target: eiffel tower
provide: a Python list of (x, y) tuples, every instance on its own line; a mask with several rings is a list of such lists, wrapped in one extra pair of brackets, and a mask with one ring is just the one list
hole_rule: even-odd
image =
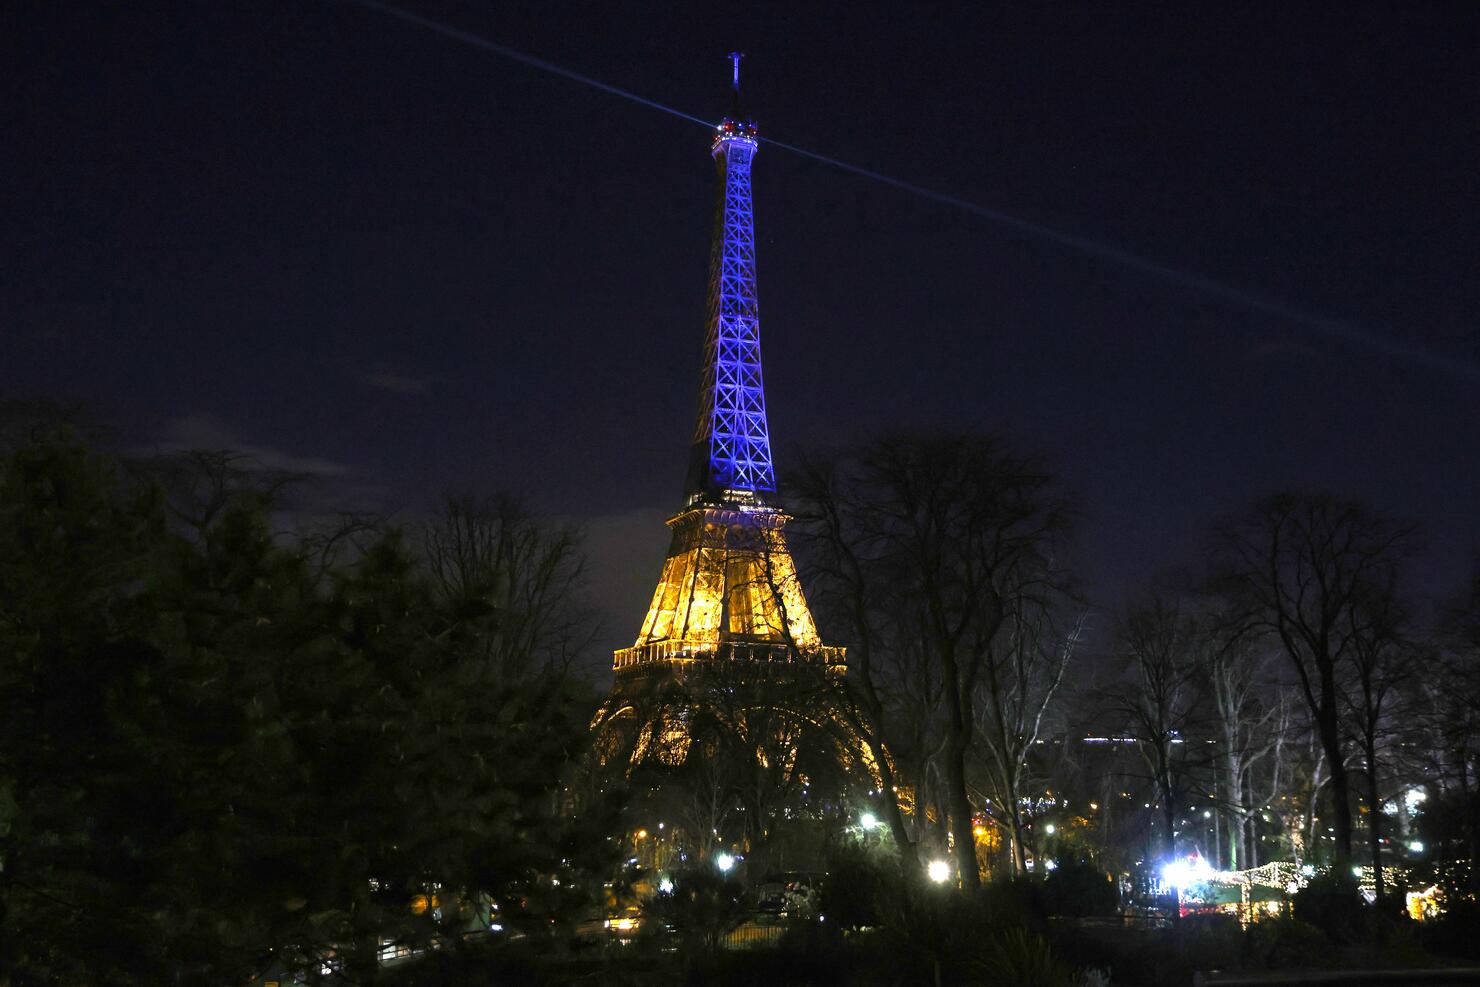
[[(728, 692), (765, 682), (822, 685), (845, 672), (845, 649), (822, 644), (784, 536), (788, 517), (778, 503), (762, 376), (751, 172), (758, 145), (756, 125), (739, 111), (739, 53), (734, 54), (732, 111), (717, 127), (711, 147), (719, 178), (711, 252), (708, 302), (698, 410), (682, 507), (668, 521), (672, 539), (652, 601), (634, 645), (614, 652), (612, 691), (593, 725), (616, 725), (624, 716), (636, 729), (625, 744), (635, 761), (656, 753), (671, 764), (685, 758), (689, 739), (685, 721), (692, 708), (673, 716), (675, 696), (680, 707), (703, 702), (699, 682), (725, 681)], [(659, 697), (667, 697), (668, 714), (653, 721), (648, 711)], [(818, 709), (816, 724), (835, 719)]]

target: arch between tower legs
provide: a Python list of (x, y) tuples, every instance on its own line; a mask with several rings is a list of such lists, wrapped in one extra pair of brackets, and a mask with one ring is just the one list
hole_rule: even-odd
[(835, 775), (834, 781), (849, 787), (864, 782), (873, 790), (882, 784), (877, 762), (854, 724), (839, 669), (818, 664), (731, 658), (710, 658), (670, 664), (652, 663), (621, 679), (592, 721), (597, 756), (606, 770), (630, 777), (650, 769), (675, 769), (721, 756), (782, 774), (779, 781), (790, 784), (794, 773)]

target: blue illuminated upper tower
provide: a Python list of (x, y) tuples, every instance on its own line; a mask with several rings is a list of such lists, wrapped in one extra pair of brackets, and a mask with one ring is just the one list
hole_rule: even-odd
[(712, 145), (719, 181), (710, 263), (706, 334), (698, 413), (686, 491), (690, 503), (764, 499), (777, 489), (767, 422), (761, 360), (751, 168), (758, 146), (755, 124), (741, 115), (739, 96), (739, 53), (732, 53), (733, 73), (732, 111), (718, 127)]

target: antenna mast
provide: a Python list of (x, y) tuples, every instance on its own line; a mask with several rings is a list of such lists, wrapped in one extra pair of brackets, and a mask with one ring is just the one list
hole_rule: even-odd
[(728, 54), (732, 64), (732, 115), (738, 122), (740, 118), (740, 63), (745, 54), (735, 51)]

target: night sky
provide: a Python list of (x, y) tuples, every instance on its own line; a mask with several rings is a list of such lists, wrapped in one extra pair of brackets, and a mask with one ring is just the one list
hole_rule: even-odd
[[(710, 120), (727, 110), (728, 50), (746, 50), (746, 105), (765, 135), (1121, 250), (1358, 330), (1350, 339), (1162, 279), (765, 145), (755, 164), (762, 325), (772, 434), (783, 473), (794, 449), (892, 427), (998, 431), (1047, 459), (1082, 500), (1081, 568), (1095, 600), (1113, 605), (1164, 566), (1197, 559), (1208, 524), (1260, 493), (1293, 484), (1354, 494), (1425, 525), (1428, 543), (1414, 582), (1426, 594), (1458, 590), (1480, 529), (1480, 8), (1455, 4), (1251, 5), (613, 5), (404, 0), (405, 8)], [(348, 2), (16, 3), (1, 14), (0, 396), (83, 400), (139, 448), (244, 447), (267, 463), (318, 473), (337, 496), (412, 520), (447, 486), (511, 488), (589, 530), (606, 647), (634, 637), (668, 541), (661, 520), (679, 504), (696, 398), (714, 176), (704, 129)]]

